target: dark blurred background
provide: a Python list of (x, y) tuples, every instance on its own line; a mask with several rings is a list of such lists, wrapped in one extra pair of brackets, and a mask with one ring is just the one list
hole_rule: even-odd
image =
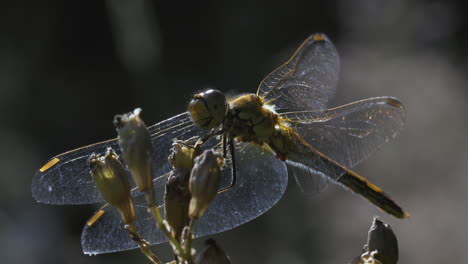
[[(406, 220), (398, 220), (384, 214), (362, 199), (334, 186), (319, 195), (306, 198), (293, 183), (279, 204), (256, 220), (215, 237), (235, 263), (345, 263), (361, 252), (373, 216), (378, 215), (391, 224), (399, 239), (401, 263), (459, 263), (464, 261), (468, 244), (468, 227), (467, 191), (468, 181), (467, 105), (468, 25), (465, 1), (342, 0), (332, 1), (271, 0), (267, 1), (158, 1), (136, 0), (82, 1), (20, 1), (2, 1), (0, 8), (0, 263), (146, 263), (146, 259), (137, 250), (91, 257), (81, 254), (80, 235), (83, 225), (96, 208), (89, 206), (53, 206), (38, 204), (31, 198), (30, 183), (35, 171), (52, 156), (71, 149), (116, 136), (111, 120), (115, 114), (127, 112), (136, 107), (143, 107), (146, 123), (152, 124), (184, 111), (191, 95), (198, 90), (213, 86), (227, 93), (254, 92), (263, 77), (282, 63), (307, 36), (315, 32), (325, 32), (336, 44), (343, 66), (335, 105), (374, 96), (391, 95), (403, 100), (407, 110), (407, 124), (403, 134), (354, 170), (380, 185), (407, 209), (412, 217)], [(156, 246), (167, 259), (171, 256), (165, 246)]]

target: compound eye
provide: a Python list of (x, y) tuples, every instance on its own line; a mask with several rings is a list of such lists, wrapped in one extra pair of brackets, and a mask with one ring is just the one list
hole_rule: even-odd
[(194, 95), (188, 106), (188, 110), (191, 116), (192, 120), (199, 128), (207, 130), (217, 127), (222, 124), (226, 115), (227, 111), (227, 103), (224, 94), (217, 90), (210, 89), (208, 90)]

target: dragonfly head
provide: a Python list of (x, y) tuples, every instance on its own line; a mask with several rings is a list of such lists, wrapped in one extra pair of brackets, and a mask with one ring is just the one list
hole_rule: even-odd
[(194, 95), (188, 106), (188, 110), (191, 116), (193, 122), (199, 127), (206, 130), (210, 129), (215, 128), (221, 125), (227, 113), (228, 105), (224, 94), (217, 90), (210, 89), (203, 92)]

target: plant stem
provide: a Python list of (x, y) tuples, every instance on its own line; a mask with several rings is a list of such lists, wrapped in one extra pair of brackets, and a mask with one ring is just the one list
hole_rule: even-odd
[(150, 244), (140, 236), (136, 229), (135, 225), (132, 223), (125, 225), (125, 228), (128, 232), (132, 240), (136, 242), (139, 246), (142, 253), (154, 264), (163, 264), (163, 262), (152, 252), (150, 248)]
[(154, 200), (153, 194), (151, 193), (145, 193), (145, 197), (147, 201), (148, 205), (148, 207), (150, 210), (156, 222), (157, 227), (164, 232), (170, 243), (173, 248), (175, 254), (180, 257), (186, 260), (184, 255), (185, 255), (183, 250), (176, 238), (173, 235), (168, 225), (163, 219), (161, 215), (160, 211), (157, 205)]
[(187, 257), (188, 255), (188, 258), (191, 258), (191, 251), (192, 233), (192, 228), (195, 221), (194, 219), (190, 219), (189, 224), (184, 230), (182, 237), (183, 243), (184, 252)]

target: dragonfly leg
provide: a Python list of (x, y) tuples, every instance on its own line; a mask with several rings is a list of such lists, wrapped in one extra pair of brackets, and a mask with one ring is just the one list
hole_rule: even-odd
[(209, 133), (204, 136), (199, 138), (196, 143), (194, 147), (197, 147), (202, 145), (207, 141), (213, 136), (216, 134), (215, 131), (216, 133), (215, 129), (212, 129)]
[(199, 138), (196, 143), (194, 147), (202, 146), (205, 143), (212, 137), (217, 135), (224, 134), (225, 131), (223, 127), (222, 129), (212, 129), (209, 133), (204, 136)]
[[(235, 187), (237, 181), (236, 178), (236, 171), (235, 152), (234, 139), (235, 138), (231, 137), (229, 139), (229, 146), (231, 158), (231, 170), (232, 180), (230, 185), (218, 191), (218, 193), (220, 193), (231, 190), (232, 189)], [(224, 135), (223, 143), (224, 141), (225, 143), (226, 138)]]
[(224, 133), (222, 136), (223, 152), (223, 158), (226, 158), (227, 154), (227, 137)]

